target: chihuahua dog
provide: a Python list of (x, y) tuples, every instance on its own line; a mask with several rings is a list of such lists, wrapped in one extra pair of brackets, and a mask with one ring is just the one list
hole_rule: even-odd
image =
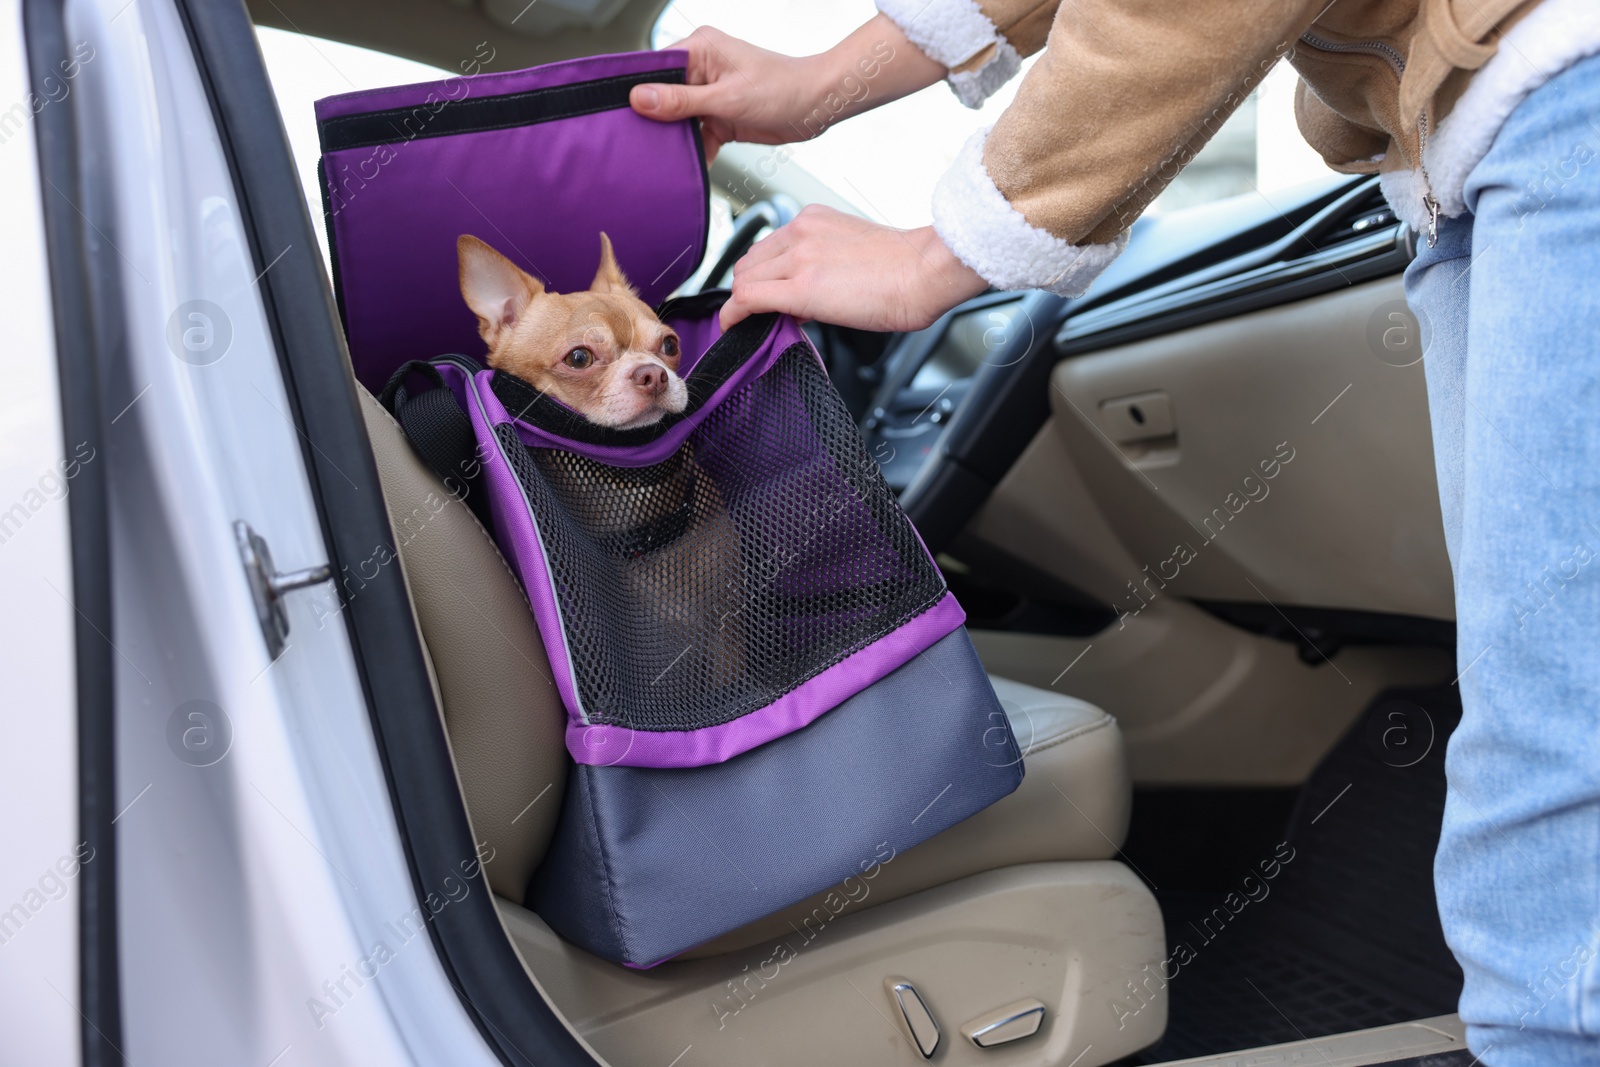
[(683, 412), (687, 402), (687, 388), (677, 373), (680, 340), (638, 296), (617, 265), (609, 237), (600, 234), (601, 262), (590, 288), (584, 292), (557, 295), (477, 237), (465, 235), (458, 238), (459, 282), (464, 299), (478, 319), (480, 335), (488, 347), (488, 365), (523, 379), (598, 425), (621, 430), (650, 426), (669, 413)]
[[(636, 609), (634, 621), (646, 621), (646, 633), (666, 618), (687, 648), (660, 647), (660, 663), (642, 663), (646, 675), (673, 683), (657, 692), (687, 694), (690, 699), (729, 691), (744, 683), (746, 634), (740, 536), (720, 489), (695, 459), (692, 442), (670, 459), (645, 472), (606, 467), (550, 450), (534, 450), (536, 461), (567, 506), (568, 515), (617, 560), (621, 590)], [(600, 264), (589, 291), (557, 295), (475, 236), (458, 237), (459, 283), (465, 301), (477, 317), (489, 365), (524, 380), (600, 426), (618, 429), (644, 428), (686, 408), (687, 388), (679, 374), (680, 339), (639, 297), (617, 266), (610, 239), (602, 232)], [(595, 480), (603, 481), (612, 506), (596, 507), (590, 492)], [(634, 646), (625, 658), (652, 657)]]

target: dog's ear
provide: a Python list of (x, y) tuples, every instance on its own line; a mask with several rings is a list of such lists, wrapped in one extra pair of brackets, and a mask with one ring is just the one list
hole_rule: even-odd
[(623, 274), (617, 264), (611, 243), (607, 234), (603, 232), (600, 234), (601, 248), (601, 257), (599, 267), (591, 285), (591, 291), (600, 292), (621, 292), (637, 297), (637, 292)]
[(534, 298), (544, 292), (544, 285), (478, 238), (468, 235), (458, 237), (459, 283), (465, 301), (478, 318), (480, 336), (492, 348), (501, 331), (514, 323)]

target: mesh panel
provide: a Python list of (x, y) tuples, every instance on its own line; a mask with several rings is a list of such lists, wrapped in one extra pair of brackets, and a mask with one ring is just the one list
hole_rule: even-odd
[(689, 730), (725, 723), (750, 713), (929, 608), (946, 588), (809, 348), (796, 344), (761, 377), (721, 403), (671, 459), (645, 469), (612, 467), (566, 451), (523, 446), (510, 423), (497, 427), (501, 442), (528, 494), (552, 574), (579, 694), (588, 722), (650, 731)]

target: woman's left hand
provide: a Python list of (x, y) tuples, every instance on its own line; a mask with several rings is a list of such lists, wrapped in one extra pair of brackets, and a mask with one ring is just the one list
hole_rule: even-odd
[(815, 204), (804, 209), (794, 220), (756, 243), (733, 269), (732, 296), (720, 311), (723, 330), (753, 313), (784, 312), (797, 318), (880, 332), (918, 331), (932, 324), (943, 312), (989, 288), (987, 281), (959, 261), (931, 226), (901, 231)]

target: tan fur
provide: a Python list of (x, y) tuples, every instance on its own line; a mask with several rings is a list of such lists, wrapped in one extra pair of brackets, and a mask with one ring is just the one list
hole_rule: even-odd
[[(459, 282), (463, 298), (477, 317), (490, 366), (523, 379), (601, 426), (626, 429), (652, 425), (666, 414), (683, 411), (688, 395), (678, 371), (677, 335), (655, 316), (620, 270), (607, 234), (600, 234), (601, 258), (589, 291), (557, 295), (480, 239), (466, 234), (458, 238)], [(571, 354), (580, 351), (590, 354), (587, 366), (576, 366)]]

